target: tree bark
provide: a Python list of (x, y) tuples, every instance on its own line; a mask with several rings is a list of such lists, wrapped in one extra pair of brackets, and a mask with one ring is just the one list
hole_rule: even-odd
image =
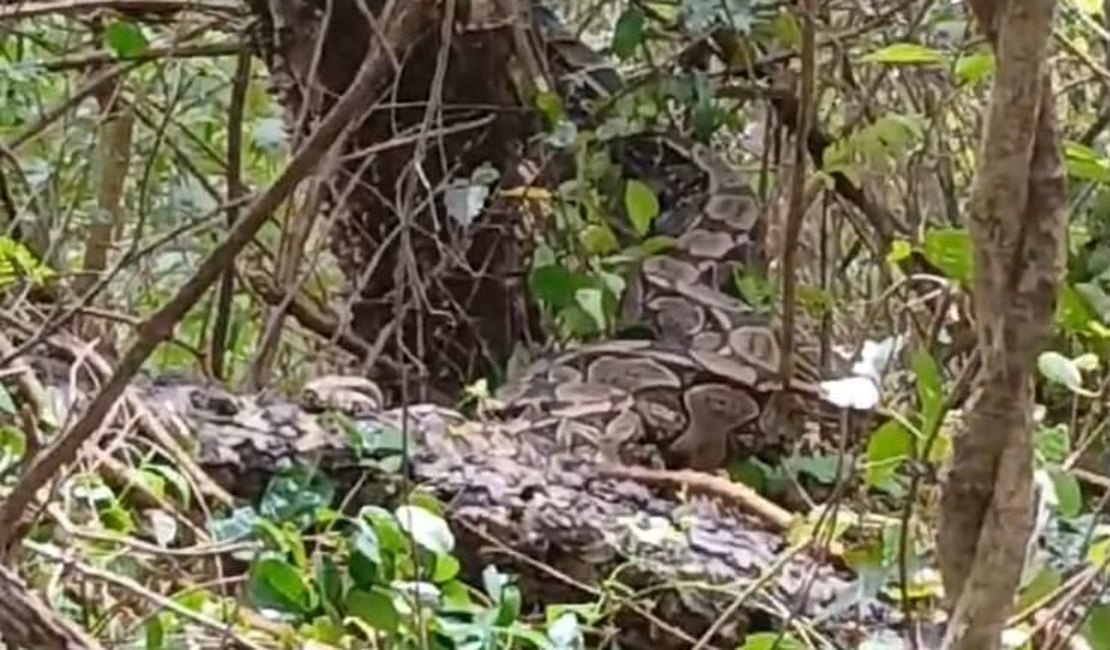
[(1020, 580), (1028, 538), (1033, 528), (1031, 415), (1035, 358), (1050, 332), (1064, 259), (1066, 185), (1052, 98), (1051, 78), (1045, 63), (1056, 3), (1052, 0), (1003, 1), (975, 0), (969, 3), (996, 53), (996, 75), (980, 155), (980, 164), (970, 203), (969, 228), (975, 251), (973, 294), (978, 344), (984, 362), (967, 409), (967, 430), (955, 440), (953, 462), (943, 497), (938, 542), (943, 578), (952, 612), (943, 648), (996, 649)]

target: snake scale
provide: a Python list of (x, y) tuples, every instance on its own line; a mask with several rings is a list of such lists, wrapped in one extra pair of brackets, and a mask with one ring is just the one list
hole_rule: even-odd
[[(722, 467), (732, 451), (742, 455), (778, 448), (797, 434), (796, 423), (784, 420), (780, 341), (770, 319), (725, 291), (735, 269), (750, 259), (757, 244), (751, 235), (761, 216), (757, 201), (736, 170), (706, 145), (695, 144), (688, 153), (709, 180), (701, 202), (673, 217), (665, 228), (675, 235), (674, 249), (645, 258), (628, 280), (621, 307), (624, 320), (647, 326), (652, 337), (635, 340), (619, 339), (579, 345), (532, 363), (497, 394), (513, 427), (547, 429), (565, 445), (588, 440), (605, 460), (710, 470)], [(832, 412), (816, 383), (818, 372), (802, 353), (799, 374), (790, 384), (790, 393), (817, 411)]]

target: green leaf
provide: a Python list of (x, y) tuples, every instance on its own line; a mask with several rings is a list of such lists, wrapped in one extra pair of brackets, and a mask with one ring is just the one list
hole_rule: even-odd
[(592, 288), (585, 288), (576, 291), (575, 296), (577, 305), (588, 315), (593, 319), (599, 329), (604, 330), (608, 320), (606, 316), (604, 305), (604, 295), (600, 289)]
[(316, 573), (320, 595), (320, 600), (326, 607), (331, 614), (337, 613), (340, 606), (344, 588), (343, 578), (339, 568), (333, 559), (327, 555), (320, 554), (314, 557), (314, 563), (316, 567)]
[(590, 224), (584, 229), (580, 235), (580, 240), (590, 254), (602, 256), (609, 254), (615, 251), (619, 248), (619, 243), (616, 238), (611, 229), (604, 225), (596, 224)]
[(821, 455), (807, 456), (795, 455), (783, 462), (791, 471), (806, 474), (822, 484), (829, 485), (833, 484), (838, 477), (837, 473), (841, 461), (836, 455)]
[(612, 44), (612, 48), (615, 55), (624, 61), (633, 55), (638, 47), (644, 42), (644, 31), (645, 15), (642, 9), (637, 5), (631, 5), (620, 16), (615, 26)]
[(1028, 607), (1060, 586), (1062, 582), (1062, 577), (1058, 571), (1049, 567), (1043, 567), (1023, 588), (1014, 609), (1019, 611)]
[(1070, 284), (1064, 283), (1060, 289), (1055, 320), (1067, 333), (1074, 334), (1086, 333), (1091, 322), (1097, 318), (1086, 297)]
[(275, 555), (261, 558), (252, 565), (249, 576), (248, 593), (251, 600), (257, 606), (295, 614), (305, 614), (311, 611), (313, 603), (313, 594), (305, 578), (297, 568)]
[(163, 621), (163, 613), (150, 618), (144, 627), (145, 645), (145, 650), (163, 650), (166, 646), (166, 630)]
[(1053, 426), (1040, 428), (1034, 435), (1034, 442), (1035, 448), (1045, 462), (1053, 464), (1062, 464), (1071, 453), (1070, 434), (1067, 423), (1060, 423)]
[(1093, 650), (1110, 650), (1110, 604), (1096, 604), (1090, 608), (1083, 630), (1083, 635)]
[(904, 240), (899, 239), (893, 241), (891, 245), (891, 249), (887, 256), (887, 263), (896, 264), (908, 258), (912, 251), (912, 247), (910, 243)]
[(912, 434), (900, 423), (892, 419), (885, 423), (870, 436), (867, 448), (867, 467), (865, 471), (865, 479), (869, 485), (877, 487), (889, 481), (899, 466), (912, 455), (915, 441)]
[(746, 636), (744, 643), (738, 650), (806, 650), (806, 646), (790, 634), (771, 632), (761, 632)]
[(1105, 570), (1110, 567), (1110, 563), (1108, 563), (1108, 551), (1110, 551), (1110, 537), (1102, 537), (1091, 544), (1088, 548), (1086, 558), (1089, 564), (1094, 568)]
[(657, 197), (651, 189), (641, 181), (633, 180), (628, 180), (625, 187), (624, 201), (626, 210), (634, 229), (640, 237), (646, 236), (659, 213), (660, 208)]
[(105, 28), (105, 39), (108, 46), (117, 56), (125, 58), (133, 57), (143, 54), (149, 48), (149, 42), (143, 33), (140, 27), (133, 23), (125, 21), (114, 21)]
[(950, 278), (966, 284), (971, 281), (973, 270), (972, 246), (968, 233), (965, 229), (934, 229), (927, 232), (924, 239), (924, 253), (929, 262), (936, 266)]
[(1052, 481), (1057, 496), (1059, 513), (1064, 518), (1073, 518), (1078, 516), (1082, 510), (1083, 501), (1079, 482), (1073, 475), (1059, 468), (1051, 467), (1046, 469)]
[(591, 286), (589, 280), (582, 276), (572, 272), (560, 264), (552, 264), (535, 268), (530, 274), (529, 281), (530, 288), (536, 297), (545, 302), (555, 309), (559, 310), (575, 304), (577, 290)]
[(545, 91), (538, 94), (535, 101), (537, 108), (544, 117), (550, 128), (563, 121), (566, 115), (562, 100), (558, 94), (549, 91)]
[(369, 591), (353, 588), (346, 598), (346, 608), (349, 614), (358, 618), (365, 622), (373, 628), (392, 634), (397, 632), (400, 622), (400, 616), (391, 598), (377, 590)]
[(413, 537), (414, 541), (423, 548), (438, 554), (448, 554), (454, 549), (455, 539), (446, 521), (441, 517), (422, 507), (411, 505), (403, 505), (396, 508), (395, 516), (402, 529)]
[(871, 63), (911, 65), (938, 65), (945, 62), (946, 56), (940, 51), (916, 43), (902, 42), (886, 46), (863, 56), (861, 61)]
[(1064, 153), (1066, 165), (1070, 176), (1075, 179), (1101, 183), (1110, 182), (1110, 164), (1107, 159), (1101, 156), (1092, 148), (1076, 142), (1068, 141), (1064, 143)]
[(442, 584), (450, 581), (457, 577), (461, 567), (460, 562), (453, 556), (440, 554), (436, 555), (435, 566), (431, 579), (437, 584)]
[(350, 560), (348, 566), (348, 571), (356, 585), (370, 587), (376, 583), (380, 574), (380, 566), (383, 560), (378, 537), (374, 529), (364, 522), (360, 522), (359, 530), (355, 533), (351, 542)]
[(922, 348), (915, 354), (912, 364), (916, 381), (918, 395), (921, 405), (923, 422), (922, 427), (922, 435), (929, 436), (941, 422), (945, 405), (943, 380), (940, 367), (926, 349)]
[(8, 463), (17, 461), (23, 458), (27, 451), (26, 436), (22, 430), (9, 426), (0, 426), (0, 467), (4, 467)]
[(962, 56), (957, 61), (955, 68), (955, 73), (959, 82), (971, 85), (978, 85), (988, 77), (995, 70), (995, 60), (993, 52), (988, 50)]

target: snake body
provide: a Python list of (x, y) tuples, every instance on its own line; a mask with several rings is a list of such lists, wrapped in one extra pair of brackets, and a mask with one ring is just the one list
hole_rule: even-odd
[[(725, 291), (736, 269), (748, 264), (759, 249), (752, 232), (761, 217), (756, 199), (731, 166), (705, 146), (696, 145), (690, 149), (692, 159), (708, 176), (708, 190), (699, 208), (676, 216), (667, 226), (676, 235), (674, 249), (646, 258), (631, 274), (621, 304), (623, 319), (648, 327), (650, 338), (586, 343), (536, 361), (500, 391), (504, 414), (526, 428), (545, 428), (568, 446), (591, 440), (601, 455), (615, 461), (653, 465), (663, 464), (705, 470), (720, 468), (729, 456), (779, 448), (797, 434), (796, 423), (784, 421), (782, 405), (781, 347), (770, 318)], [(790, 392), (808, 404), (829, 407), (816, 383), (820, 375), (802, 354), (799, 375), (790, 385)]]

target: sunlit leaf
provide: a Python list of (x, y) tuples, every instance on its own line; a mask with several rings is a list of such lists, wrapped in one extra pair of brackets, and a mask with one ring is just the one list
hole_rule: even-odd
[(635, 180), (628, 180), (625, 186), (624, 203), (629, 218), (637, 234), (642, 237), (648, 233), (659, 212), (660, 207), (655, 193), (643, 182)]
[(956, 77), (962, 83), (977, 85), (993, 73), (995, 66), (994, 53), (988, 50), (961, 56), (957, 61), (955, 68)]
[(395, 516), (402, 529), (413, 537), (414, 541), (419, 545), (435, 553), (444, 554), (450, 553), (455, 544), (455, 538), (447, 523), (443, 518), (424, 508), (412, 505), (402, 505), (397, 508)]
[(929, 262), (936, 266), (949, 277), (965, 284), (969, 283), (972, 277), (973, 271), (972, 245), (967, 231), (963, 229), (934, 229), (927, 232), (924, 238), (924, 253)]
[(947, 57), (942, 52), (916, 43), (902, 42), (889, 45), (865, 55), (860, 59), (864, 62), (888, 64), (917, 65), (938, 65), (944, 63)]
[(763, 632), (746, 635), (744, 644), (740, 646), (738, 650), (806, 650), (806, 645), (788, 633)]
[(878, 486), (886, 483), (901, 464), (912, 455), (915, 443), (913, 436), (904, 426), (895, 420), (888, 420), (871, 435), (868, 441), (867, 452), (867, 466), (865, 474), (867, 483), (872, 486)]
[(149, 42), (138, 25), (130, 22), (117, 20), (110, 23), (105, 29), (105, 40), (109, 48), (114, 51), (117, 56), (126, 58), (133, 57), (143, 54), (149, 46)]
[(1105, 157), (1100, 156), (1096, 151), (1088, 146), (1076, 142), (1068, 141), (1064, 143), (1065, 162), (1070, 176), (1075, 179), (1102, 183), (1110, 182), (1110, 164)]
[(604, 295), (600, 289), (592, 288), (584, 288), (576, 291), (575, 296), (577, 305), (587, 314), (593, 319), (599, 329), (604, 329), (608, 321), (604, 305)]

